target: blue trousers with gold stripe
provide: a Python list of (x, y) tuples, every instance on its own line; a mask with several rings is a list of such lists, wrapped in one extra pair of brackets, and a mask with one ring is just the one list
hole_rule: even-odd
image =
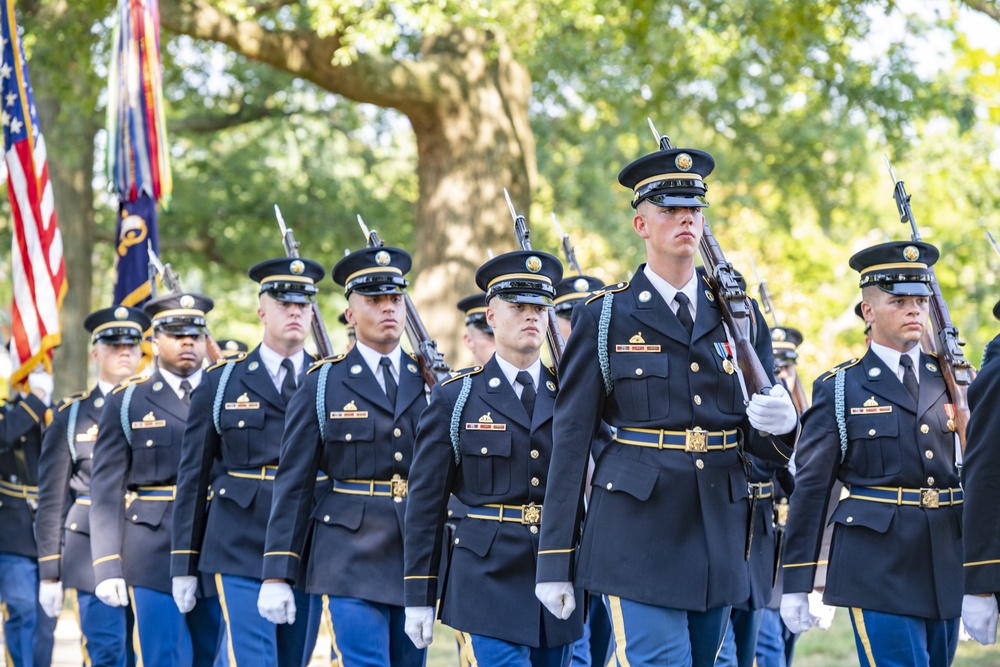
[(310, 660), (317, 636), (322, 608), (321, 597), (293, 589), (296, 608), (296, 623), (276, 625), (261, 617), (257, 609), (257, 601), (262, 582), (256, 579), (231, 575), (216, 574), (216, 585), (225, 623), (228, 633), (226, 649), (230, 667), (306, 667)]
[(6, 642), (4, 649), (15, 666), (46, 667), (50, 664), (54, 640), (53, 634), (57, 619), (50, 619), (38, 606), (38, 594), (39, 582), (37, 561), (33, 558), (11, 553), (0, 553), (0, 602), (3, 612), (4, 631)]
[(126, 667), (126, 613), (124, 608), (107, 606), (93, 594), (77, 590), (77, 605), (82, 636), (83, 650), (86, 657), (85, 664), (95, 667)]
[(403, 607), (369, 602), (353, 598), (330, 596), (323, 596), (325, 605), (329, 612), (331, 641), (331, 663), (345, 667), (423, 667), (426, 659), (426, 649), (417, 649), (405, 633), (404, 627), (405, 619)]
[(732, 609), (729, 627), (727, 628), (722, 648), (716, 662), (716, 667), (753, 667), (755, 663), (759, 631), (765, 609), (747, 610)]
[(190, 665), (194, 667), (220, 667), (228, 663), (227, 655), (222, 646), (224, 626), (218, 597), (199, 598), (193, 610), (187, 614), (180, 614), (171, 594), (141, 587), (130, 587), (129, 591), (135, 618), (133, 637), (136, 655), (136, 662), (144, 667), (168, 667)]
[(568, 667), (572, 657), (573, 644), (547, 648), (533, 648), (486, 636), (464, 633), (465, 641), (464, 651), (469, 665), (475, 667)]
[(731, 608), (725, 607), (697, 612), (655, 606), (606, 595), (604, 599), (611, 619), (614, 656), (619, 667), (713, 667), (720, 650), (729, 620)]
[(959, 619), (943, 620), (933, 620), (854, 608), (850, 608), (851, 618), (854, 629), (858, 654), (861, 667), (946, 667), (951, 664), (956, 652), (959, 630)]

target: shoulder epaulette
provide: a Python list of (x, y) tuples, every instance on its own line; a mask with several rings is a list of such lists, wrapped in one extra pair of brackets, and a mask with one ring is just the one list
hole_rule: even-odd
[(149, 379), (150, 375), (134, 375), (122, 381), (119, 386), (114, 389), (112, 393), (116, 394), (126, 389), (129, 385), (142, 383)]
[(859, 363), (861, 359), (859, 358), (853, 358), (836, 366), (828, 371), (827, 374), (822, 377), (822, 381), (825, 381), (835, 376), (839, 370), (848, 368)]
[(484, 367), (478, 365), (473, 367), (452, 371), (453, 376), (441, 383), (442, 386), (463, 378), (469, 376), (477, 374), (483, 371)]
[(218, 360), (215, 364), (207, 368), (205, 372), (210, 372), (218, 368), (222, 367), (231, 362), (240, 362), (246, 359), (248, 352), (238, 352), (237, 354)]
[(595, 300), (602, 297), (607, 294), (621, 291), (627, 288), (630, 283), (626, 281), (624, 282), (620, 282), (613, 286), (603, 288), (594, 293), (592, 296), (585, 301), (585, 305), (590, 303)]
[(936, 351), (930, 351), (932, 352), (927, 352), (928, 355), (933, 357), (938, 359), (939, 355)]
[(341, 361), (346, 358), (347, 354), (340, 354), (324, 358), (316, 363), (307, 370), (307, 374), (310, 374), (319, 369), (325, 364), (330, 363), (337, 363)]
[(61, 404), (56, 411), (60, 412), (75, 402), (84, 400), (91, 394), (91, 390), (89, 389), (83, 391), (77, 392), (64, 397)]
[(418, 361), (418, 359), (416, 355), (412, 352), (407, 352), (408, 356), (414, 361)]

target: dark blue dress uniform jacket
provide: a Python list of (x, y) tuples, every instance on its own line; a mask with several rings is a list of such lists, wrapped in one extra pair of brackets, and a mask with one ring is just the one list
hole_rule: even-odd
[[(869, 350), (860, 362), (845, 367), (845, 405), (848, 445), (843, 463), (835, 407), (835, 379), (831, 372), (814, 382), (812, 407), (804, 413), (802, 434), (796, 458), (797, 470), (787, 531), (784, 565), (784, 592), (812, 591), (821, 544), (828, 494), (838, 478), (848, 487), (873, 486), (907, 488), (958, 488), (959, 482), (954, 463), (954, 434), (947, 426), (948, 417), (944, 406), (950, 402), (936, 358), (921, 353), (919, 372), (919, 405), (875, 353)], [(930, 509), (847, 497), (841, 501), (832, 514), (833, 532), (824, 598), (827, 604), (935, 619), (952, 619), (960, 616), (962, 597), (961, 505)]]
[[(963, 473), (963, 483), (965, 491), (964, 528), (965, 592), (969, 594), (992, 593), (1000, 592), (1000, 513), (997, 502), (1000, 497), (1000, 447), (997, 440), (1000, 435), (1000, 357), (984, 355), (983, 366), (967, 392), (971, 415), (967, 428)], [(999, 337), (989, 344), (990, 349), (1000, 347)]]
[[(696, 427), (711, 431), (739, 429), (745, 448), (763, 459), (785, 465), (794, 445), (795, 432), (782, 437), (760, 436), (749, 424), (736, 374), (728, 374), (714, 344), (727, 341), (720, 314), (701, 271), (696, 318), (691, 338), (639, 267), (631, 284), (608, 288), (614, 298), (607, 340), (612, 389), (607, 396), (599, 358), (599, 325), (605, 294), (574, 308), (573, 327), (560, 367), (561, 389), (555, 409), (553, 459), (549, 475), (537, 581), (574, 581), (588, 590), (664, 607), (699, 611), (743, 602), (750, 596), (748, 564), (744, 557), (749, 509), (747, 478), (739, 448), (697, 454), (613, 442), (597, 454), (591, 499), (581, 542), (577, 540), (582, 488), (588, 454), (602, 419), (622, 436), (621, 427), (682, 431)], [(767, 373), (774, 367), (768, 326), (754, 305), (755, 351)], [(616, 345), (628, 346), (637, 334), (647, 346), (660, 346), (659, 351), (618, 352)]]
[[(173, 516), (171, 571), (173, 576), (194, 575), (198, 572), (227, 574), (258, 579), (261, 575), (265, 536), (272, 499), (274, 470), (265, 471), (264, 466), (277, 466), (285, 416), (285, 404), (261, 359), (259, 346), (246, 356), (225, 361), (210, 368), (192, 396), (178, 475), (178, 491)], [(220, 435), (215, 426), (213, 412), (220, 382), (227, 365), (233, 365), (219, 408)], [(208, 513), (205, 500), (211, 483), (213, 493), (212, 510)], [(222, 475), (212, 482), (216, 460), (221, 461)], [(258, 479), (250, 478), (256, 472)]]
[[(95, 585), (90, 546), (90, 484), (94, 446), (97, 438), (99, 418), (106, 400), (98, 388), (71, 396), (56, 410), (52, 422), (44, 433), (39, 464), (39, 501), (36, 528), (39, 556), (39, 571), (41, 579), (60, 579), (66, 587), (93, 594)], [(73, 432), (69, 433), (69, 418), (73, 404), (78, 406)]]
[(127, 384), (121, 385), (111, 392), (100, 419), (91, 480), (91, 548), (96, 581), (123, 576), (128, 585), (148, 588), (169, 594), (172, 590), (170, 567), (170, 537), (172, 501), (131, 499), (127, 504), (124, 495), (140, 487), (171, 487), (175, 484), (188, 409), (157, 370), (150, 377), (128, 380), (136, 385), (126, 418), (132, 427), (132, 443), (127, 442), (120, 411)]
[[(0, 480), (7, 484), (37, 486), (38, 460), (41, 447), (42, 429), (47, 408), (41, 400), (31, 393), (25, 398), (17, 398), (14, 402), (0, 403)], [(37, 551), (33, 527), (35, 499), (26, 499), (21, 492), (12, 488), (0, 486), (0, 552), (36, 558)]]
[[(413, 443), (419, 416), (427, 404), (424, 384), (414, 359), (402, 354), (395, 410), (359, 351), (355, 348), (345, 356), (329, 358), (314, 365), (288, 405), (264, 555), (263, 578), (280, 578), (295, 582), (299, 581), (300, 560), (306, 559), (305, 590), (310, 593), (338, 596), (397, 606), (403, 605), (403, 523), (406, 499), (326, 491), (313, 507), (316, 472), (326, 473), (333, 482), (349, 480), (390, 481), (395, 476), (407, 480), (413, 453)], [(317, 406), (318, 381), (324, 364), (331, 367), (323, 391), (324, 434), (320, 435)]]
[[(453, 411), (463, 383), (459, 378), (434, 387), (430, 403), (420, 420), (406, 521), (406, 606), (436, 606), (442, 538), (450, 493), (469, 507), (469, 515), (475, 515), (476, 507), (488, 504), (543, 505), (552, 445), (552, 411), (556, 394), (556, 378), (548, 369), (541, 369), (532, 421), (494, 358), (471, 377), (472, 387), (458, 423), (461, 460), (457, 465), (450, 432)], [(539, 536), (521, 523), (493, 521), (465, 516), (457, 526), (441, 611), (442, 622), (458, 630), (533, 647), (553, 647), (573, 642), (582, 635), (582, 602), (569, 620), (560, 621), (544, 609), (533, 593)], [(482, 418), (493, 421), (489, 429), (480, 428)], [(542, 509), (542, 522), (548, 521), (547, 509)]]

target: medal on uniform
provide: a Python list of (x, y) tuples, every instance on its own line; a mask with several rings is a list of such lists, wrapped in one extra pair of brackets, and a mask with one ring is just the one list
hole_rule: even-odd
[(732, 361), (732, 352), (728, 342), (718, 342), (713, 344), (716, 352), (722, 360), (723, 369), (726, 373), (732, 375), (735, 371), (735, 367)]
[(943, 404), (943, 407), (948, 419), (946, 424), (950, 431), (954, 432), (956, 429), (956, 427), (954, 419), (956, 415), (956, 412), (954, 404)]
[(631, 337), (627, 345), (621, 344), (615, 346), (615, 352), (661, 352), (661, 345), (647, 345), (641, 333), (637, 331), (637, 334)]

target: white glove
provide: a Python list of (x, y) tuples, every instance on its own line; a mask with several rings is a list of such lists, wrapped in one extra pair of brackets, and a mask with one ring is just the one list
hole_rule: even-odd
[(823, 593), (815, 590), (808, 594), (809, 608), (809, 612), (815, 620), (815, 626), (824, 631), (829, 630), (832, 625), (837, 607), (826, 605), (823, 601)]
[(47, 405), (51, 405), (51, 401), (54, 390), (54, 379), (52, 374), (45, 370), (44, 365), (39, 364), (32, 370), (27, 379), (31, 393), (35, 394), (41, 401)]
[(786, 389), (780, 383), (771, 387), (769, 395), (754, 394), (751, 398), (750, 403), (747, 408), (747, 414), (750, 424), (756, 429), (765, 433), (780, 435), (791, 432), (796, 426), (798, 418), (797, 412)]
[(172, 577), (172, 593), (175, 603), (182, 614), (186, 614), (192, 610), (196, 603), (196, 594), (198, 579), (196, 576), (185, 575)]
[(41, 581), (39, 587), (39, 604), (47, 616), (51, 618), (57, 618), (61, 613), (63, 606), (63, 588), (60, 581)]
[(984, 645), (995, 644), (997, 636), (998, 614), (998, 604), (995, 595), (984, 596), (972, 595), (964, 595), (962, 609), (962, 620), (969, 635), (976, 641)]
[(127, 607), (129, 603), (128, 591), (124, 578), (111, 578), (102, 581), (97, 584), (95, 588), (95, 595), (105, 604), (112, 607)]
[(801, 634), (816, 625), (818, 619), (811, 614), (808, 593), (799, 592), (782, 594), (780, 606), (780, 614), (783, 621), (790, 631), (796, 634)]
[(404, 629), (406, 634), (411, 640), (417, 649), (424, 649), (433, 642), (434, 607), (405, 607), (405, 614)]
[(560, 620), (567, 620), (576, 608), (575, 595), (572, 582), (543, 582), (536, 584), (535, 591), (536, 597), (550, 613)]
[(293, 592), (289, 584), (282, 582), (265, 582), (261, 584), (257, 605), (260, 616), (275, 624), (294, 624), (296, 615), (296, 609)]

